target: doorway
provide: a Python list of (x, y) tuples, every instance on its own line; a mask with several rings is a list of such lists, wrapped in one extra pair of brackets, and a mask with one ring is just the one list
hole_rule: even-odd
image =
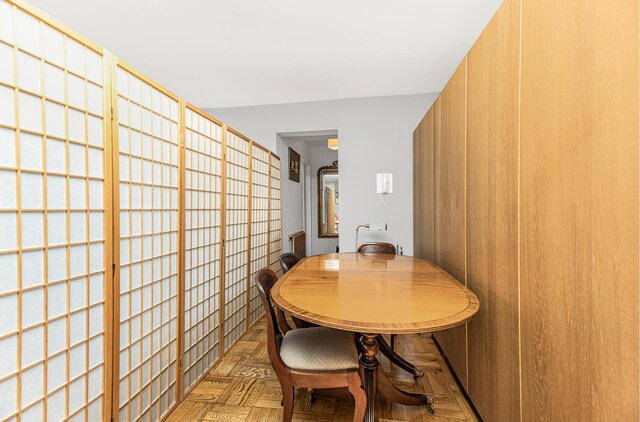
[[(299, 181), (289, 179), (288, 174), (283, 173), (283, 237), (285, 250), (292, 250), (288, 235), (304, 230), (306, 238), (306, 254), (311, 255), (336, 252), (338, 246), (340, 214), (339, 209), (339, 173), (337, 168), (339, 160), (339, 149), (329, 149), (329, 139), (339, 139), (337, 130), (278, 133), (277, 154), (289, 164), (289, 149), (294, 151), (293, 157), (300, 156), (299, 169)], [(318, 179), (319, 170), (335, 166), (337, 171), (329, 177)]]

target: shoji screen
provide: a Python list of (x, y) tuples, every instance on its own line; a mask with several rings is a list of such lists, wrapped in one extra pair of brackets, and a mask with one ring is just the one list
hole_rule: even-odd
[(252, 147), (251, 182), (251, 243), (250, 256), (251, 260), (249, 286), (249, 326), (262, 316), (263, 312), (263, 308), (253, 281), (253, 275), (261, 269), (267, 266), (267, 262), (269, 227), (269, 152), (253, 142)]
[(178, 203), (178, 150), (178, 100), (143, 79), (121, 64), (116, 69), (120, 196), (119, 200), (120, 211), (119, 226), (120, 231), (119, 330), (119, 361), (118, 410), (121, 421), (143, 419), (159, 420), (176, 401), (175, 386), (177, 367), (176, 353), (177, 333)]
[(194, 109), (187, 106), (185, 113), (185, 210), (185, 276), (184, 353), (184, 378), (183, 391), (188, 391), (212, 365), (218, 358), (219, 297), (220, 275), (221, 210), (221, 156), (222, 126)]
[(249, 200), (249, 156), (250, 142), (231, 131), (227, 131), (226, 140), (226, 163), (225, 174), (226, 180), (225, 213), (226, 232), (225, 236), (224, 321), (224, 336), (223, 345), (225, 352), (244, 333), (247, 311), (246, 307), (247, 295), (248, 234)]
[(0, 363), (0, 420), (101, 420), (104, 396), (105, 288), (108, 284), (105, 270), (108, 257), (105, 245), (105, 180), (104, 83), (102, 50), (80, 42), (23, 10), (4, 1), (0, 1)]
[(270, 245), (270, 258), (269, 266), (279, 277), (282, 275), (279, 263), (279, 257), (282, 253), (281, 212), (281, 179), (280, 158), (271, 153), (270, 164), (270, 222), (269, 227), (270, 235), (269, 239)]

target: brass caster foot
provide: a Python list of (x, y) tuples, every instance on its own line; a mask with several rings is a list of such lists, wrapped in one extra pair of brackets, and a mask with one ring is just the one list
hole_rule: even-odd
[(435, 414), (435, 410), (433, 406), (434, 398), (432, 395), (427, 395), (427, 400), (428, 400), (427, 404), (427, 408), (430, 414)]
[(427, 408), (430, 414), (435, 414), (435, 410), (432, 404), (430, 403), (428, 403), (427, 406)]

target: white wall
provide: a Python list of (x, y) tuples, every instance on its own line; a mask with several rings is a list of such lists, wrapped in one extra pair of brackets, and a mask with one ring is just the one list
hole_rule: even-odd
[(291, 147), (300, 155), (301, 169), (305, 164), (310, 164), (310, 148), (303, 142), (293, 142), (276, 135), (276, 147), (272, 149), (281, 159), (281, 179), (282, 207), (282, 239), (283, 253), (287, 252), (291, 252), (291, 243), (288, 237), (291, 234), (301, 230), (305, 230), (304, 223), (304, 209), (303, 186), (304, 181), (301, 176), (300, 183), (289, 180), (288, 165), (288, 148)]
[[(388, 222), (389, 231), (380, 233), (361, 232), (360, 241), (379, 240), (401, 245), (408, 256), (413, 253), (412, 203), (412, 137), (413, 131), (439, 93), (366, 98), (304, 103), (204, 110), (277, 153), (285, 164), (288, 160), (288, 145), (276, 135), (280, 133), (331, 130), (337, 129), (340, 140), (340, 237), (339, 242), (341, 251), (353, 251), (355, 247), (355, 229), (357, 225), (367, 223), (373, 220), (384, 220)], [(302, 204), (302, 185), (292, 182), (297, 186), (287, 186), (288, 175), (283, 172), (283, 246), (288, 249), (288, 235), (298, 230), (303, 230), (301, 210)], [(387, 196), (383, 208), (380, 196), (375, 193), (375, 174), (384, 172), (394, 173), (394, 193)], [(304, 152), (294, 147), (302, 156)], [(305, 163), (310, 158), (305, 154)]]

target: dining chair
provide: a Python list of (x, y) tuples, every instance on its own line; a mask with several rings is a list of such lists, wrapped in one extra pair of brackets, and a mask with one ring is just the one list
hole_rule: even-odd
[(267, 324), (267, 347), (270, 360), (280, 384), (283, 396), (282, 403), (284, 409), (283, 422), (292, 421), (295, 387), (320, 389), (347, 388), (355, 400), (354, 422), (362, 422), (366, 406), (366, 397), (359, 372), (358, 353), (351, 333), (335, 330), (325, 327), (315, 327), (292, 330), (282, 335), (278, 329), (276, 314), (270, 298), (270, 292), (277, 279), (276, 273), (265, 267), (254, 275), (254, 281), (266, 312)]
[[(396, 254), (396, 249), (394, 245), (389, 243), (383, 242), (368, 242), (360, 245), (357, 250), (358, 253), (371, 254)], [(392, 351), (395, 345), (395, 335), (392, 334), (390, 337), (390, 345)]]
[[(389, 360), (404, 370), (414, 375), (414, 377), (418, 378), (423, 376), (423, 372), (417, 367), (406, 360), (394, 351), (396, 335), (391, 333), (390, 338), (390, 344), (380, 334), (376, 337), (380, 350)], [(382, 242), (368, 242), (360, 245), (357, 250), (358, 253), (369, 254), (396, 254), (396, 249), (393, 244)]]
[(279, 260), (283, 275), (297, 263), (300, 259), (296, 254), (292, 253), (285, 253), (285, 254), (280, 255)]
[(364, 243), (359, 246), (357, 250), (358, 253), (373, 254), (378, 253), (383, 254), (381, 253), (388, 254), (396, 254), (396, 249), (394, 245), (389, 243), (381, 242), (367, 242), (369, 243)]
[[(280, 256), (279, 260), (283, 275), (288, 271), (296, 264), (301, 260), (297, 255), (293, 253), (285, 253)], [(317, 326), (317, 325), (300, 319), (292, 315), (291, 314), (291, 318), (297, 328), (305, 328)]]

